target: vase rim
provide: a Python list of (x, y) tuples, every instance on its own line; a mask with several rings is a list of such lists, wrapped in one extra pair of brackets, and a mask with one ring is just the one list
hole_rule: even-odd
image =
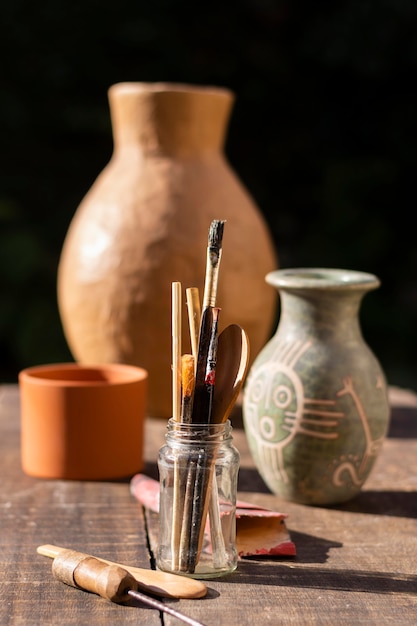
[(335, 289), (355, 289), (362, 288), (368, 290), (375, 289), (380, 286), (380, 281), (378, 277), (371, 273), (356, 270), (333, 268), (311, 267), (300, 267), (298, 268), (291, 268), (281, 269), (269, 272), (265, 278), (266, 282), (271, 285), (278, 288), (292, 288)]
[(108, 90), (115, 90), (126, 93), (162, 93), (166, 92), (189, 93), (196, 93), (220, 95), (230, 97), (234, 95), (233, 91), (226, 87), (211, 85), (204, 85), (190, 84), (178, 82), (167, 82), (163, 81), (157, 82), (126, 81), (112, 84)]

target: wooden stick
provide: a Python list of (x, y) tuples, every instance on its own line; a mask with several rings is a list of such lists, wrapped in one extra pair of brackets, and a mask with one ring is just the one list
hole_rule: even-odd
[(200, 329), (201, 313), (201, 309), (199, 291), (197, 287), (186, 288), (186, 294), (187, 302), (190, 333), (191, 347), (195, 362), (195, 368), (197, 364), (199, 333)]
[(189, 546), (191, 531), (190, 527), (192, 518), (192, 514), (194, 499), (194, 491), (196, 471), (196, 460), (190, 455), (187, 466), (185, 494), (184, 502), (183, 519), (180, 538), (179, 570), (187, 573), (189, 565)]
[[(181, 327), (182, 320), (181, 309), (181, 282), (173, 282), (172, 285), (172, 404), (172, 408), (173, 418), (176, 422), (180, 422), (181, 412)], [(179, 547), (181, 528), (181, 479), (178, 461), (174, 461), (173, 507), (173, 513), (171, 539), (171, 566), (173, 571), (177, 571), (179, 566)]]
[(227, 563), (227, 558), (221, 522), (218, 488), (215, 472), (212, 475), (211, 486), (208, 515), (209, 515), (210, 533), (212, 545), (214, 567), (219, 569), (225, 567)]
[(181, 308), (181, 282), (173, 282), (172, 285), (172, 403), (172, 410), (174, 421), (180, 421), (181, 393), (181, 325), (182, 321)]

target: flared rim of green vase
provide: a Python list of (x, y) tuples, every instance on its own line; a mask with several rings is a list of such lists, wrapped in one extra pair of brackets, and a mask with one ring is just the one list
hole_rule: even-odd
[(265, 278), (267, 283), (277, 288), (302, 288), (327, 289), (358, 289), (362, 288), (368, 290), (375, 289), (380, 286), (380, 281), (378, 277), (371, 273), (354, 270), (334, 268), (308, 267), (299, 267), (274, 270), (268, 273)]

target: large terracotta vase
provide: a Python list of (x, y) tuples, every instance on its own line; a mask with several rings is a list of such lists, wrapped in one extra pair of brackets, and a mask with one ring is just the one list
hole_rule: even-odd
[[(217, 301), (221, 309), (220, 326), (238, 322), (249, 334), (253, 357), (261, 348), (271, 333), (276, 307), (276, 298), (262, 278), (277, 266), (277, 258), (268, 227), (259, 209), (227, 161), (223, 150), (234, 94), (227, 89), (173, 84), (119, 83), (108, 89), (114, 144), (113, 156), (79, 206), (70, 225), (63, 247), (58, 270), (58, 303), (66, 339), (74, 357), (79, 363), (120, 362), (142, 366), (149, 371), (149, 414), (168, 418), (171, 414), (171, 283), (180, 280), (184, 289), (197, 286), (203, 293), (208, 232), (212, 219), (226, 220)], [(189, 351), (187, 314), (183, 312), (183, 352)]]
[(387, 432), (389, 417), (389, 408), (385, 376), (377, 359), (363, 338), (359, 322), (359, 310), (362, 299), (367, 292), (379, 286), (379, 279), (371, 274), (336, 269), (303, 268), (274, 271), (266, 276), (267, 282), (280, 291), (281, 311), (277, 332), (256, 357), (246, 381), (243, 403), (244, 425), (252, 454), (261, 475), (271, 491), (287, 499), (307, 504), (325, 505), (348, 501), (358, 493), (371, 471)]

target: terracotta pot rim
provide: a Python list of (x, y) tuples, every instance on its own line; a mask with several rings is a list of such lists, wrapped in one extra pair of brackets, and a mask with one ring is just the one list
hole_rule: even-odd
[(50, 386), (69, 387), (96, 387), (128, 385), (134, 383), (146, 381), (148, 377), (148, 371), (142, 367), (126, 364), (118, 364), (114, 363), (106, 364), (88, 364), (66, 363), (59, 363), (55, 364), (51, 364), (28, 367), (19, 372), (19, 381), (25, 380), (34, 384)]
[(332, 289), (351, 289), (353, 290), (362, 288), (367, 290), (374, 289), (380, 286), (380, 281), (378, 277), (371, 273), (355, 270), (336, 268), (310, 267), (279, 269), (268, 273), (265, 278), (266, 282), (271, 285), (278, 288), (306, 288), (323, 289), (327, 290)]
[(226, 87), (211, 85), (202, 85), (172, 82), (144, 82), (126, 81), (113, 84), (109, 87), (109, 91), (115, 91), (129, 93), (162, 93), (167, 92), (188, 93), (192, 94), (198, 93), (211, 94), (231, 97), (235, 96), (232, 90)]

